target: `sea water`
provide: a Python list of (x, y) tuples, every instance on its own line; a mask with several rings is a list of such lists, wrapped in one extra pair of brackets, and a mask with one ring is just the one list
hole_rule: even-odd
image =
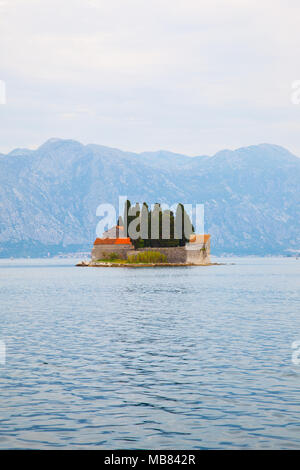
[(224, 265), (202, 267), (146, 268), (96, 268), (74, 267), (76, 260), (0, 260), (0, 341), (6, 352), (0, 363), (0, 449), (32, 448), (191, 449), (300, 448), (300, 354), (297, 350), (300, 339), (300, 260), (293, 258), (223, 258)]

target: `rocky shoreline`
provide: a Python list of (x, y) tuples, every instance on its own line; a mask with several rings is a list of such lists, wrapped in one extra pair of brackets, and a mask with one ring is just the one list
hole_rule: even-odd
[(151, 267), (182, 267), (209, 266), (220, 265), (224, 263), (211, 263), (203, 264), (181, 263), (123, 263), (101, 262), (98, 263), (82, 261), (76, 264), (77, 267), (123, 267), (128, 268)]

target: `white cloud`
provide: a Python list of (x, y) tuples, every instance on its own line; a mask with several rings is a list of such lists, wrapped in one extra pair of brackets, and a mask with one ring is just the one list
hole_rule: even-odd
[[(299, 78), (297, 60), (300, 43), (298, 23), (300, 3), (290, 0), (213, 0), (209, 2), (201, 0), (112, 0), (108, 1), (98, 0), (12, 0), (0, 2), (1, 79), (6, 81), (9, 88), (9, 103), (0, 109), (1, 143), (4, 147), (30, 144), (57, 135), (136, 150), (163, 148), (194, 154), (214, 152), (224, 147), (235, 147), (263, 141), (269, 141), (287, 146), (300, 154), (297, 127), (300, 116), (300, 107), (291, 104), (290, 95), (291, 83)], [(89, 112), (79, 112), (83, 108)]]

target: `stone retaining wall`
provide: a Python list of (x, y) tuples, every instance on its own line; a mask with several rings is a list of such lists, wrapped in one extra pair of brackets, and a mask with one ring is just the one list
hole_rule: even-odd
[(210, 262), (210, 257), (207, 251), (201, 249), (197, 250), (193, 249), (194, 250), (186, 250), (186, 260), (188, 263), (199, 264), (209, 264)]
[(210, 264), (210, 247), (208, 242), (204, 245), (199, 245), (199, 247), (187, 245), (184, 247), (172, 247), (142, 248), (135, 250), (133, 246), (125, 245), (94, 245), (91, 254), (92, 261), (96, 261), (101, 259), (105, 259), (111, 253), (116, 253), (120, 259), (127, 259), (128, 255), (134, 255), (143, 252), (152, 251), (159, 252), (165, 255), (167, 259), (167, 262), (174, 263)]
[(120, 244), (116, 245), (94, 245), (92, 251), (91, 255), (92, 261), (95, 261), (100, 259), (104, 259), (111, 253), (117, 253), (117, 254), (120, 259), (127, 259), (127, 255), (133, 251), (135, 247), (128, 245), (123, 245)]
[(205, 244), (205, 249), (203, 249), (204, 244), (198, 247), (194, 247), (191, 249), (185, 247), (153, 248), (139, 248), (141, 249), (131, 251), (129, 255), (137, 254), (143, 252), (150, 251), (154, 251), (159, 252), (165, 255), (167, 259), (167, 262), (174, 263), (182, 263), (205, 264), (210, 264), (210, 254), (209, 245)]
[(185, 247), (170, 247), (166, 248), (162, 247), (152, 247), (150, 248), (140, 248), (137, 250), (132, 251), (128, 254), (132, 255), (137, 254), (143, 252), (152, 251), (159, 252), (165, 255), (167, 259), (167, 262), (174, 263), (185, 263), (186, 261), (186, 252)]

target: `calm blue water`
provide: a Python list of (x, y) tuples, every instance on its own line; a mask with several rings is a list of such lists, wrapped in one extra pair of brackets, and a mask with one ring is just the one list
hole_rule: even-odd
[(73, 260), (0, 260), (0, 339), (6, 343), (7, 351), (6, 364), (0, 366), (0, 448), (161, 448), (195, 449), (202, 448), (300, 448), (300, 366), (293, 365), (291, 343), (300, 339), (300, 259), (260, 259), (242, 258), (222, 261), (237, 263), (222, 266), (175, 268), (77, 268), (72, 266)]

